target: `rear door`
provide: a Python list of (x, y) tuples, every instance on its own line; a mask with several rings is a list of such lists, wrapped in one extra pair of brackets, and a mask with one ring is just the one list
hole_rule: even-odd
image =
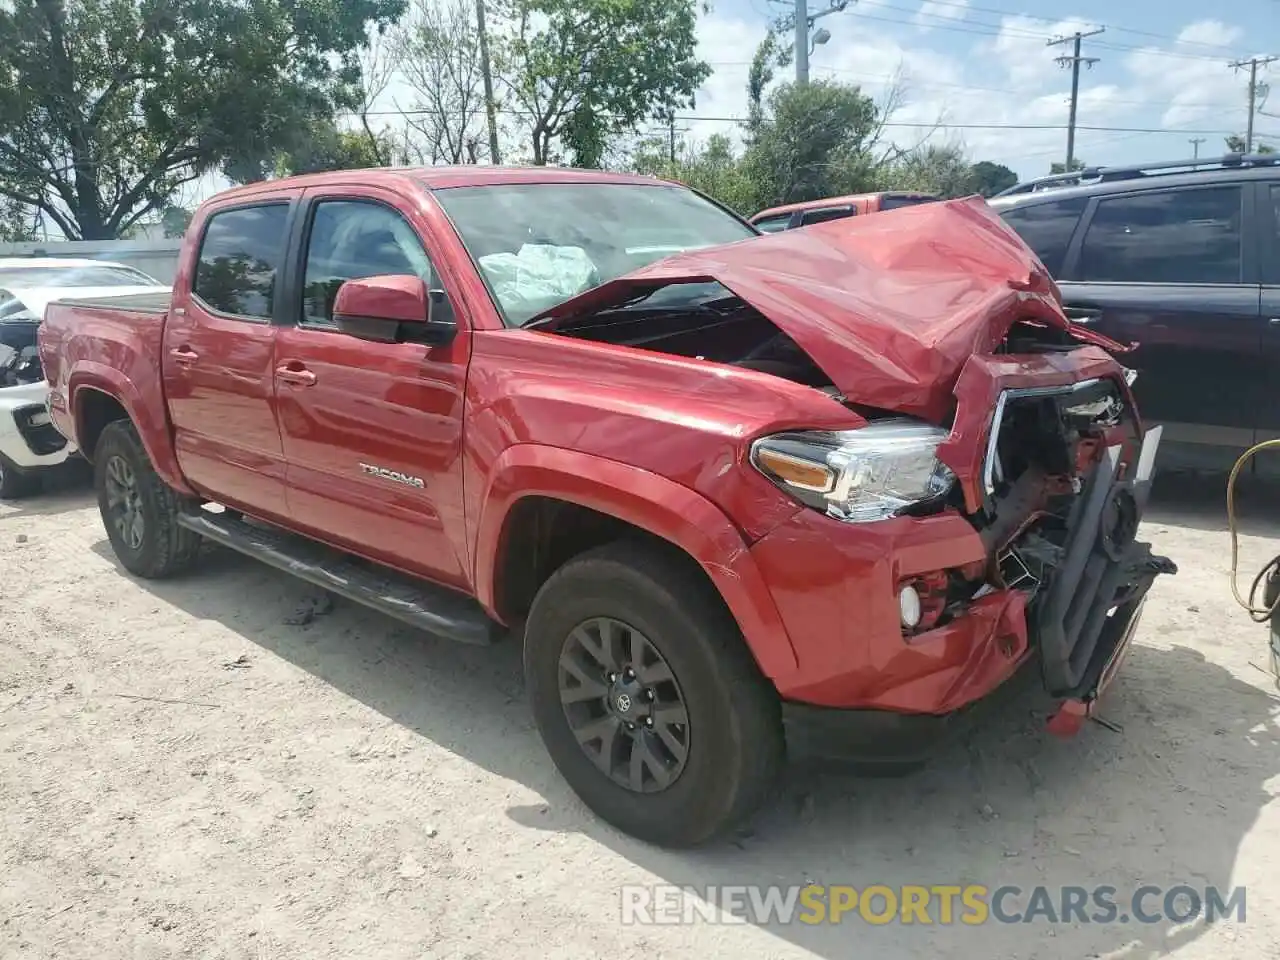
[(1210, 466), (1253, 441), (1256, 412), (1266, 393), (1266, 365), (1262, 357), (1263, 335), (1256, 247), (1245, 242), (1253, 204), (1246, 184), (1235, 183), (1145, 190), (1094, 198), (1068, 253), (1059, 285), (1070, 317), (1123, 343), (1138, 342), (1138, 350), (1118, 358), (1139, 373), (1133, 390), (1145, 421), (1165, 424), (1166, 452), (1180, 446), (1177, 458), (1203, 459)]
[[(1258, 407), (1257, 440), (1280, 439), (1280, 179), (1256, 183), (1258, 216), (1256, 220), (1262, 270), (1261, 311), (1264, 324), (1264, 359), (1271, 383)], [(1280, 453), (1271, 453), (1258, 460), (1269, 468), (1269, 472), (1280, 472)]]
[(422, 344), (368, 342), (339, 331), (331, 315), (337, 289), (345, 279), (391, 274), (414, 274), (431, 283), (434, 270), (426, 248), (426, 222), (412, 222), (397, 209), (395, 195), (364, 186), (355, 197), (347, 187), (327, 187), (307, 190), (305, 220), (298, 225), (301, 275), (294, 288), (288, 315), (280, 324), (276, 358), (277, 400), (288, 472), (289, 508), (294, 524), (334, 544), (438, 582), (464, 587), (468, 581), (463, 561), (452, 545), (464, 543), (461, 462), (464, 390), (470, 340), (463, 329), (449, 345), (433, 348)]
[(183, 267), (175, 281), (175, 296), (164, 330), (163, 380), (174, 432), (176, 454), (185, 477), (197, 489), (219, 501), (268, 518), (287, 517), (282, 443), (274, 404), (274, 352), (278, 290), (292, 207), (290, 194), (283, 192), (259, 197), (240, 205), (215, 209), (203, 225), (193, 265)]

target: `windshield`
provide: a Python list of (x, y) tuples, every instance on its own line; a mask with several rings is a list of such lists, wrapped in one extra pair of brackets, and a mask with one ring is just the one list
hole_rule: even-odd
[(737, 241), (758, 235), (753, 229), (689, 189), (668, 184), (528, 183), (436, 189), (434, 195), (450, 218), (494, 297), (505, 323), (515, 327), (583, 291), (679, 252)]
[(96, 287), (146, 285), (159, 285), (158, 281), (142, 272), (129, 267), (113, 265), (75, 265), (64, 267), (0, 267), (0, 279), (6, 286), (34, 288), (41, 287)]

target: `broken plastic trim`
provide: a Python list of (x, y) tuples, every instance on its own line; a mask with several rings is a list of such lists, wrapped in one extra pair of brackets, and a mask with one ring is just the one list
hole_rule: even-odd
[(988, 435), (983, 471), (983, 479), (984, 489), (987, 496), (994, 495), (996, 488), (995, 474), (998, 467), (998, 447), (999, 434), (1006, 408), (1010, 400), (1030, 397), (1063, 395), (1075, 393), (1094, 387), (1102, 382), (1102, 378), (1093, 378), (1065, 386), (1026, 388), (1013, 388), (1002, 391), (997, 400)]

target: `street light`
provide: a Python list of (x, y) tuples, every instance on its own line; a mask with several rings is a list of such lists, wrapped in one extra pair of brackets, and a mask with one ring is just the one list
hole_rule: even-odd
[(812, 34), (811, 41), (809, 48), (809, 53), (812, 54), (817, 45), (825, 45), (831, 38), (831, 34), (826, 28), (820, 27)]

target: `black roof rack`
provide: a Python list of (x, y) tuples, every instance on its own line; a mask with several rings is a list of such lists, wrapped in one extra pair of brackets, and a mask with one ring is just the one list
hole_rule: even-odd
[(1036, 192), (1049, 189), (1080, 185), (1086, 183), (1107, 182), (1179, 173), (1274, 165), (1280, 164), (1280, 154), (1253, 154), (1232, 153), (1217, 157), (1203, 157), (1184, 160), (1109, 166), (1092, 166), (1065, 173), (1047, 175), (1017, 184), (998, 193), (997, 197)]

